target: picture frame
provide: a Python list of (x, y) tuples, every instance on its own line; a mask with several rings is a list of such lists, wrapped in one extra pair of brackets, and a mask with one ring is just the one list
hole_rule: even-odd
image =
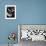
[[(18, 24), (18, 42), (20, 42), (21, 40), (26, 40), (27, 41), (27, 40), (31, 40), (31, 41), (46, 41), (46, 24)], [(27, 36), (26, 39), (25, 36)], [(28, 30), (28, 32), (27, 31)], [(25, 32), (26, 31), (26, 32)], [(24, 34), (25, 33), (25, 34)]]
[(5, 5), (5, 19), (16, 19), (16, 5)]

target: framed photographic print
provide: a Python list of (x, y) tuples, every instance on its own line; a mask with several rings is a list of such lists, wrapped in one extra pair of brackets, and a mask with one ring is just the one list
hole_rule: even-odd
[(44, 24), (19, 24), (18, 27), (18, 42), (22, 42), (20, 41), (24, 40), (28, 41), (26, 40), (37, 41), (46, 41), (46, 25)]
[(16, 5), (5, 5), (5, 19), (16, 19)]

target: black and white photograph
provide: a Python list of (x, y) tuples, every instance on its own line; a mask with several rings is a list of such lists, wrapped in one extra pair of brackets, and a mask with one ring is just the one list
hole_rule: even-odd
[(5, 5), (5, 19), (16, 19), (16, 5)]

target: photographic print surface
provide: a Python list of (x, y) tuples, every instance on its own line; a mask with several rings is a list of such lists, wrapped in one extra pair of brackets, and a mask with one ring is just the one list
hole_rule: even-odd
[[(25, 40), (38, 41), (46, 41), (46, 25), (28, 25), (24, 24), (26, 25), (19, 25), (20, 30), (17, 30), (20, 31), (20, 36), (20, 40)], [(19, 33), (19, 32), (18, 32), (18, 33)]]
[(25, 24), (21, 24), (19, 25), (18, 26), (18, 41), (20, 46), (30, 46), (34, 45), (32, 46), (36, 45), (34, 46), (38, 45), (39, 46), (44, 44), (42, 43), (46, 43), (46, 25), (37, 25)]
[(16, 19), (16, 5), (5, 5), (5, 19)]

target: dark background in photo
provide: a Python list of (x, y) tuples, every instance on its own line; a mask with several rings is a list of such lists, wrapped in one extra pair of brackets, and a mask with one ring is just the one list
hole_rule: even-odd
[(7, 11), (8, 15), (7, 13), (7, 18), (11, 18), (15, 17), (15, 7), (7, 7)]

